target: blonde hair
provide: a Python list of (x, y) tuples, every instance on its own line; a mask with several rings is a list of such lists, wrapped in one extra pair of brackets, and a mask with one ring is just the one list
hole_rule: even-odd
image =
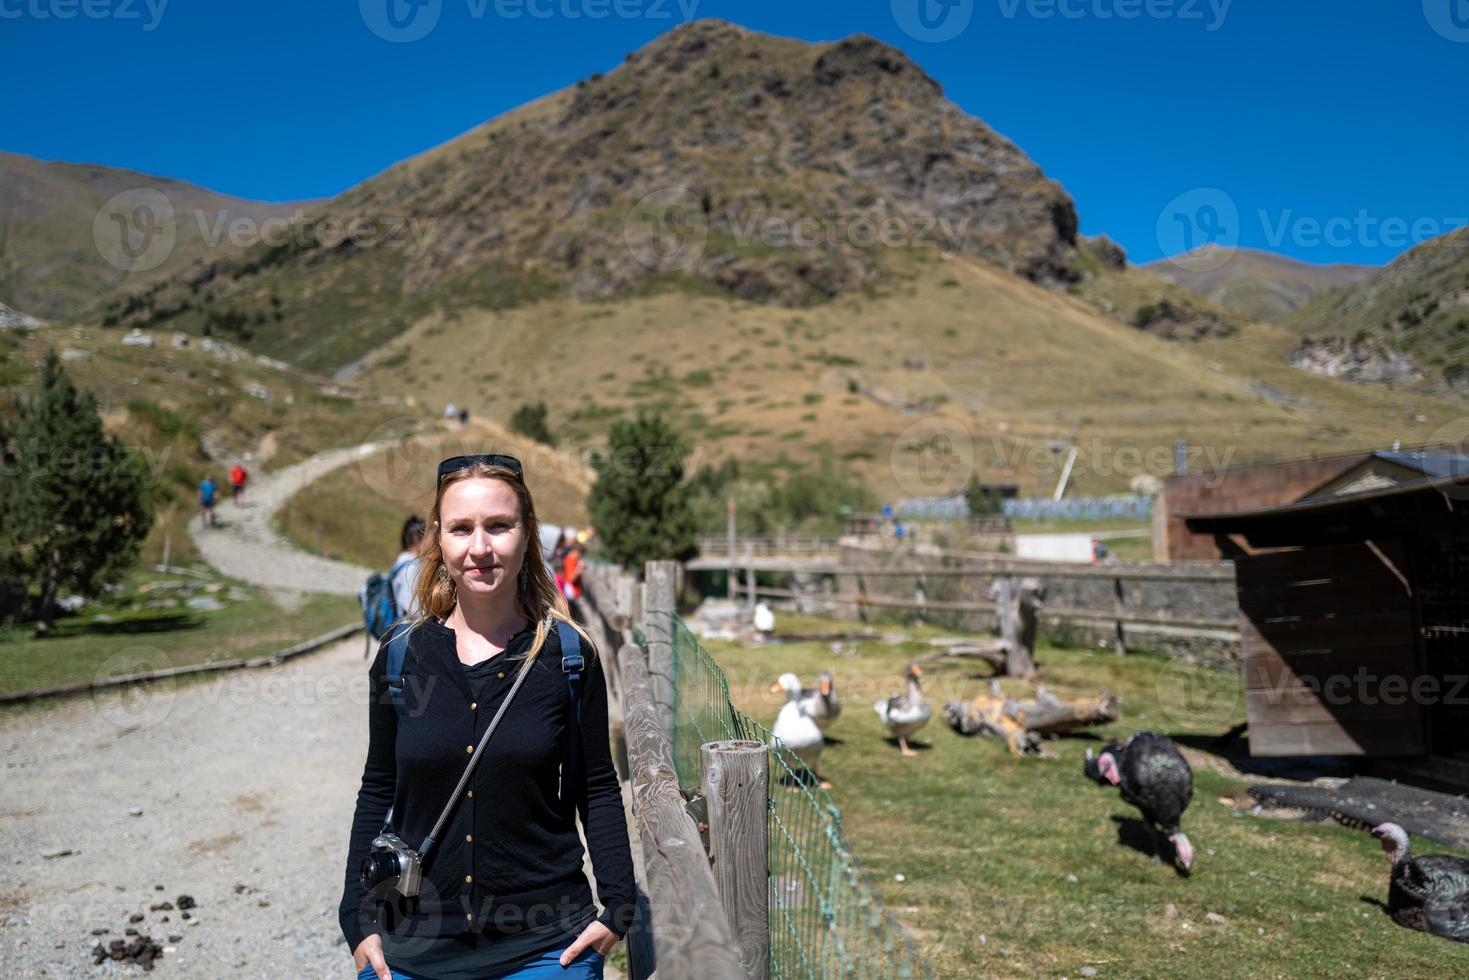
[(555, 621), (563, 621), (575, 628), (583, 639), (588, 661), (596, 656), (595, 646), (587, 633), (572, 619), (567, 601), (558, 588), (541, 555), (540, 530), (532, 496), (522, 477), (511, 469), (475, 461), (471, 466), (446, 474), (440, 479), (427, 521), (427, 530), (419, 550), (419, 572), (413, 589), (420, 612), (413, 627), (428, 621), (442, 621), (451, 613), (457, 601), (457, 587), (447, 569), (439, 540), (442, 499), (449, 486), (466, 479), (495, 479), (507, 485), (517, 498), (525, 541), (525, 552), (516, 581), (516, 602), (518, 610), (535, 626), (535, 637), (524, 659), (533, 659), (539, 654)]

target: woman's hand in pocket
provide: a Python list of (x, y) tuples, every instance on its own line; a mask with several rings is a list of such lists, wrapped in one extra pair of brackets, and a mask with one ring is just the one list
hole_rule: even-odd
[(618, 935), (600, 922), (594, 920), (582, 931), (574, 942), (560, 955), (560, 964), (564, 967), (570, 964), (587, 948), (591, 948), (605, 957), (620, 940)]
[(369, 964), (379, 980), (392, 980), (391, 972), (385, 961), (381, 938), (378, 934), (373, 934), (366, 937), (359, 945), (353, 953), (354, 964), (360, 976)]

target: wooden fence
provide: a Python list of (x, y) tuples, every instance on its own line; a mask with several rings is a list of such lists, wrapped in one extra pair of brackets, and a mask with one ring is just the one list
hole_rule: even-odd
[[(616, 657), (605, 657), (612, 739), (621, 774), (630, 789), (631, 829), (640, 846), (635, 863), (640, 894), (639, 914), (627, 938), (632, 979), (695, 977), (710, 980), (764, 980), (769, 942), (757, 951), (744, 949), (736, 939), (760, 935), (768, 912), (748, 903), (749, 882), (716, 881), (704, 832), (712, 844), (732, 837), (697, 821), (679, 783), (672, 756), (672, 680), (667, 663), (672, 651), (658, 651), (672, 620), (677, 563), (648, 563), (647, 584), (639, 585), (634, 576), (604, 565), (589, 565), (583, 573), (584, 594), (577, 607), (600, 651), (616, 650)], [(747, 853), (748, 841), (739, 844), (741, 851), (724, 855), (730, 866), (766, 866), (762, 837), (758, 856)], [(724, 892), (739, 886), (728, 906), (740, 909), (742, 918), (731, 923)], [(733, 819), (748, 820), (748, 807), (735, 807)], [(647, 651), (634, 640), (634, 628), (647, 640)]]
[[(732, 593), (750, 603), (757, 597), (797, 600), (803, 607), (865, 622), (884, 613), (915, 615), (959, 629), (986, 630), (994, 626), (994, 607), (987, 591), (1000, 577), (1037, 577), (1048, 589), (1040, 620), (1048, 632), (1106, 644), (1118, 651), (1148, 649), (1217, 662), (1237, 661), (1240, 645), (1234, 570), (1232, 562), (1128, 562), (1089, 564), (1035, 560), (981, 553), (886, 545), (863, 538), (847, 537), (835, 559), (825, 562), (762, 560), (751, 562), (741, 583), (736, 575)], [(756, 572), (790, 578), (790, 586), (756, 585)]]

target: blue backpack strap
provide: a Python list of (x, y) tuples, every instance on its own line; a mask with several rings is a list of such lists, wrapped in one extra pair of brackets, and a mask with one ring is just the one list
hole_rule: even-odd
[(563, 673), (566, 678), (568, 691), (572, 709), (572, 729), (569, 734), (567, 763), (563, 766), (563, 786), (576, 788), (581, 780), (580, 725), (581, 721), (582, 685), (585, 663), (581, 648), (581, 636), (572, 625), (562, 620), (555, 620), (561, 648)]
[(407, 654), (410, 624), (400, 621), (392, 626), (387, 635), (387, 658), (385, 674), (393, 705), (401, 721), (405, 710), (403, 673)]

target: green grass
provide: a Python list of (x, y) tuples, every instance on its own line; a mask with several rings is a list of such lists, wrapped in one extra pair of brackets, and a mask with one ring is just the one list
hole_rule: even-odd
[[(899, 690), (907, 659), (932, 648), (913, 642), (895, 645), (862, 643), (853, 657), (837, 657), (822, 643), (745, 648), (727, 642), (708, 645), (730, 677), (733, 700), (762, 723), (771, 726), (779, 707), (768, 686), (786, 669), (810, 683), (821, 668), (833, 668), (845, 711), (829, 733), (844, 743), (827, 749), (821, 762), (847, 835), (882, 899), (914, 936), (941, 976), (1076, 976), (1089, 965), (1102, 977), (1243, 976), (1448, 976), (1469, 971), (1469, 949), (1395, 926), (1373, 902), (1386, 898), (1388, 867), (1370, 836), (1330, 824), (1295, 823), (1250, 816), (1220, 798), (1242, 799), (1246, 782), (1220, 758), (1186, 747), (1195, 768), (1196, 792), (1183, 824), (1198, 852), (1193, 875), (1185, 879), (1119, 840), (1119, 822), (1138, 817), (1113, 791), (1090, 784), (1079, 774), (1084, 750), (1099, 743), (1085, 736), (1048, 742), (1055, 759), (1015, 758), (999, 743), (951, 733), (938, 711), (943, 701), (971, 697), (985, 686), (970, 661), (926, 666), (925, 687), (936, 717), (919, 736), (921, 757), (905, 760), (889, 742), (870, 703)], [(1043, 680), (1060, 698), (1093, 695), (1104, 686), (1121, 695), (1124, 720), (1098, 733), (1109, 738), (1148, 728), (1180, 738), (1217, 735), (1245, 716), (1237, 674), (1185, 666), (1153, 655), (1116, 656), (1047, 646), (1039, 650)], [(817, 621), (780, 619), (778, 627), (812, 629)], [(1450, 850), (1420, 839), (1418, 849)]]
[[(29, 625), (0, 629), (0, 693), (13, 693), (156, 669), (262, 655), (279, 650), (355, 620), (360, 614), (354, 598), (319, 595), (304, 598), (297, 608), (282, 607), (262, 591), (228, 579), (213, 577), (206, 582), (187, 576), (140, 573), (130, 578), (121, 596), (85, 608), (80, 615), (59, 620), (50, 638), (35, 640)], [(188, 595), (209, 594), (225, 605), (214, 611), (195, 611), (182, 604), (167, 608), (146, 608), (143, 602), (174, 597), (174, 592), (155, 589), (158, 581), (182, 581), (219, 586), (217, 592), (190, 591)], [(98, 613), (112, 618), (111, 622), (96, 622)]]

